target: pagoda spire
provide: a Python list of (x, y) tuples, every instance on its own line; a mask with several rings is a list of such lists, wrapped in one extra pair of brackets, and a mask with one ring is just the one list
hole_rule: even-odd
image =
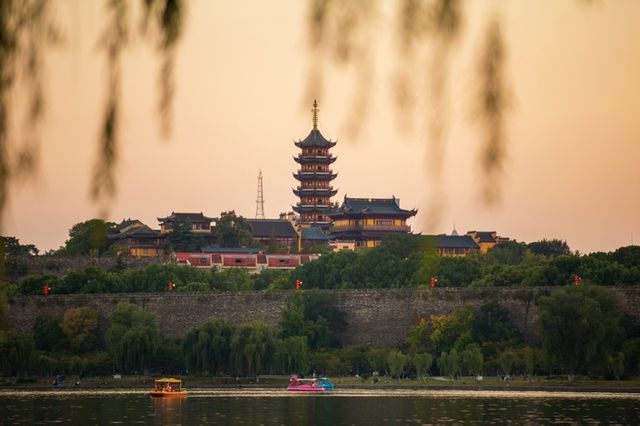
[(313, 112), (313, 129), (316, 130), (317, 128), (318, 116), (318, 112), (319, 112), (317, 100), (314, 99), (313, 107), (311, 111)]

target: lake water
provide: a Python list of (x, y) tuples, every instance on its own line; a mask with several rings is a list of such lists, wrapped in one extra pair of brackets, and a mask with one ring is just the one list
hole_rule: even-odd
[(591, 424), (634, 425), (640, 423), (640, 394), (618, 393), (583, 393), (561, 392), (384, 390), (380, 391), (337, 390), (323, 394), (291, 394), (284, 390), (265, 389), (212, 391), (195, 389), (185, 398), (152, 398), (142, 391), (94, 391), (18, 392), (0, 392), (0, 425), (42, 425), (46, 424), (101, 425), (126, 424), (185, 425), (357, 425), (414, 424), (418, 425), (445, 424), (502, 424), (525, 425), (556, 424)]

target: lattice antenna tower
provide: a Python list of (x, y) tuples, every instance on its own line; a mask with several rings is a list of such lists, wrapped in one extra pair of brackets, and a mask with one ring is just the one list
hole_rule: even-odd
[(265, 219), (264, 207), (263, 186), (263, 179), (262, 175), (261, 170), (259, 170), (258, 181), (257, 194), (255, 219)]

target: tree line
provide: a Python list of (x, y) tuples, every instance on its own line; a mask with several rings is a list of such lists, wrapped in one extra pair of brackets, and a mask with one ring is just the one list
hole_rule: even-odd
[(61, 374), (87, 375), (134, 374), (190, 374), (210, 376), (251, 377), (266, 374), (312, 374), (408, 377), (421, 378), (430, 374), (457, 377), (463, 375), (586, 375), (593, 377), (622, 379), (640, 374), (640, 327), (621, 311), (616, 292), (599, 285), (564, 286), (536, 301), (540, 308), (539, 341), (527, 342), (510, 320), (507, 311), (495, 300), (476, 309), (467, 305), (459, 307), (448, 314), (421, 318), (408, 328), (406, 340), (396, 348), (366, 347), (343, 347), (340, 337), (347, 323), (345, 313), (337, 308), (334, 294), (293, 291), (275, 327), (259, 321), (235, 325), (224, 319), (211, 319), (188, 331), (182, 339), (162, 336), (154, 314), (134, 304), (118, 304), (110, 317), (110, 328), (100, 331), (98, 313), (91, 307), (67, 309), (60, 318), (45, 314), (36, 319), (31, 333), (13, 333), (6, 329), (6, 301), (0, 300), (0, 372), (3, 377), (47, 376)]
[(586, 255), (571, 252), (565, 241), (545, 240), (527, 244), (513, 241), (502, 243), (490, 249), (486, 254), (472, 253), (464, 257), (438, 256), (432, 238), (414, 235), (389, 235), (378, 248), (325, 254), (317, 260), (302, 265), (291, 271), (265, 270), (258, 274), (252, 274), (243, 269), (203, 270), (169, 264), (151, 265), (143, 269), (127, 269), (123, 262), (118, 262), (110, 271), (92, 267), (70, 273), (63, 277), (52, 274), (34, 275), (1, 284), (9, 294), (42, 294), (45, 285), (50, 288), (52, 294), (89, 293), (159, 292), (169, 291), (168, 283), (175, 284), (172, 291), (229, 291), (293, 289), (297, 280), (302, 281), (304, 289), (410, 288), (430, 287), (435, 280), (437, 287), (501, 287), (564, 286), (578, 282), (584, 284), (590, 283), (607, 286), (634, 286), (640, 284), (640, 246), (627, 246), (608, 253), (597, 252)]

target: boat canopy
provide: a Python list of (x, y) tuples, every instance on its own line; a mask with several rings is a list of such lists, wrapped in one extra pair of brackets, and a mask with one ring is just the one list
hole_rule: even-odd
[(155, 380), (155, 383), (170, 383), (177, 384), (181, 383), (181, 380), (172, 378), (163, 378)]

